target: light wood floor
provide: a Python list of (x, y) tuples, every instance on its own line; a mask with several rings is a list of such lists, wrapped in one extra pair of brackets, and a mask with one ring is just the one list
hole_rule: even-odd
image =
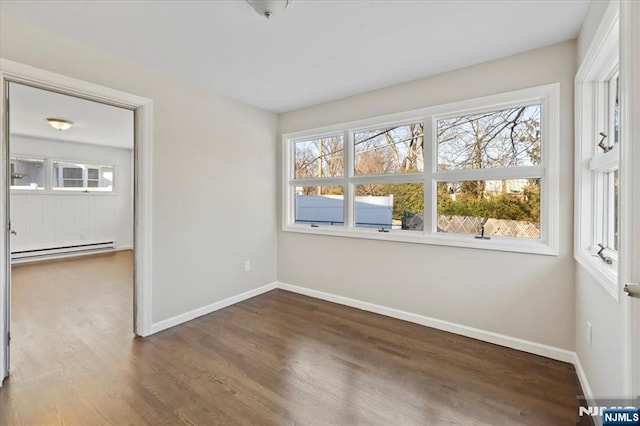
[(329, 424), (406, 425), (475, 424), (506, 425), (575, 425), (577, 420), (576, 396), (580, 392), (574, 369), (571, 365), (279, 290), (268, 293), (147, 338), (134, 338), (131, 333), (132, 311), (131, 256), (128, 252), (71, 260), (18, 266), (13, 269), (13, 373), (0, 390), (0, 425), (96, 424), (211, 425), (234, 424), (276, 425), (289, 424), (312, 425)]

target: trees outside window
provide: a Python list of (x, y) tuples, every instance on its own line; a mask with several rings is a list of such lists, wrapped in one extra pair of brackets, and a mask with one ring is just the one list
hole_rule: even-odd
[[(304, 225), (310, 223), (319, 233), (326, 222), (335, 233), (342, 227), (348, 235), (360, 236), (356, 229), (376, 228), (379, 232), (393, 234), (402, 239), (401, 235), (412, 235), (411, 241), (438, 242), (456, 241), (455, 245), (475, 246), (481, 242), (466, 243), (464, 237), (482, 236), (486, 247), (507, 247), (509, 243), (487, 243), (490, 238), (531, 241), (539, 252), (555, 253), (557, 241), (554, 224), (557, 213), (557, 108), (558, 86), (552, 85), (407, 113), (422, 118), (404, 119), (400, 113), (393, 120), (386, 117), (332, 127), (315, 132), (317, 136), (285, 135), (285, 230), (302, 230), (287, 227), (292, 224)], [(298, 206), (305, 204), (304, 221), (300, 219)], [(315, 197), (313, 202), (300, 197)], [(455, 240), (446, 237), (458, 235)]]

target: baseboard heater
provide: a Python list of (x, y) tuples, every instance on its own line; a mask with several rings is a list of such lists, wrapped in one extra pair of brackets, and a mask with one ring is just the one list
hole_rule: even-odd
[(115, 242), (111, 241), (103, 242), (82, 244), (39, 249), (27, 250), (11, 252), (11, 259), (14, 260), (43, 258), (71, 254), (83, 254), (91, 252), (97, 252), (111, 250), (115, 249)]

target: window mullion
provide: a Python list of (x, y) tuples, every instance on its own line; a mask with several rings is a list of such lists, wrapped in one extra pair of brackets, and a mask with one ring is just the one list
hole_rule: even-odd
[(488, 168), (481, 169), (465, 170), (437, 171), (432, 174), (433, 178), (438, 181), (455, 181), (478, 180), (491, 180), (523, 178), (540, 178), (544, 176), (544, 167), (540, 166), (522, 166), (518, 167)]
[(426, 158), (424, 160), (424, 170), (423, 174), (424, 184), (424, 223), (423, 234), (428, 235), (434, 233), (437, 229), (436, 221), (437, 215), (436, 182), (434, 179), (434, 171), (437, 170), (437, 149), (435, 129), (433, 117), (429, 116), (424, 118), (424, 145), (423, 154)]
[(343, 205), (344, 213), (344, 226), (347, 228), (351, 228), (355, 226), (354, 201), (355, 203), (354, 188), (351, 179), (354, 173), (354, 156), (353, 133), (345, 129), (343, 137), (344, 143), (344, 162), (343, 183), (344, 201)]

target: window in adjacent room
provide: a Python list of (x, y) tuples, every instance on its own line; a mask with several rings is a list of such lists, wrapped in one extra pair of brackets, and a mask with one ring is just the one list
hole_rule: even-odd
[(53, 184), (52, 186), (54, 190), (76, 190), (109, 192), (113, 191), (114, 177), (114, 170), (113, 166), (107, 165), (91, 165), (67, 162), (55, 161), (52, 163), (53, 173)]

